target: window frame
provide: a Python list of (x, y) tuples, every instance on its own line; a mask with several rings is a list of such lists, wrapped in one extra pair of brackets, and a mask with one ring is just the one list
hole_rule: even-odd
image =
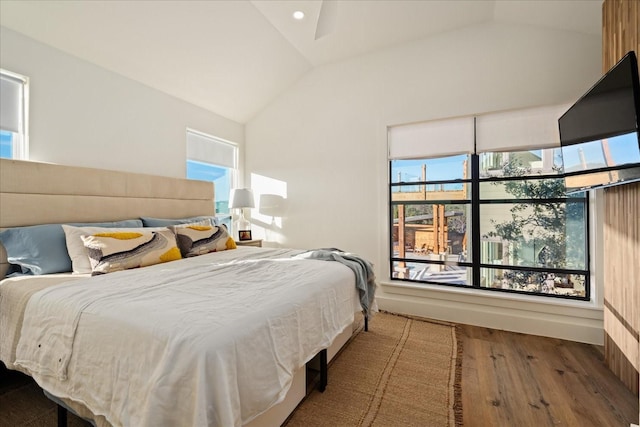
[[(1, 68), (0, 69), (0, 75), (4, 79), (17, 82), (20, 86), (20, 98), (21, 102), (19, 119), (20, 125), (20, 132), (13, 132), (9, 130), (2, 130), (0, 127), (0, 131), (13, 134), (12, 139), (12, 152), (11, 159), (20, 160), (29, 160), (29, 77)], [(18, 141), (15, 141), (15, 136), (18, 136)]]
[[(526, 176), (510, 176), (504, 177), (492, 176), (480, 178), (480, 154), (469, 154), (471, 166), (471, 177), (467, 179), (443, 180), (434, 181), (426, 180), (414, 182), (393, 182), (393, 159), (389, 160), (388, 200), (389, 206), (389, 279), (417, 283), (486, 291), (503, 292), (521, 295), (539, 296), (584, 301), (591, 301), (590, 225), (589, 194), (585, 191), (583, 197), (576, 196), (547, 199), (481, 199), (480, 184), (487, 182), (523, 181), (535, 179), (564, 179), (565, 173), (552, 174), (530, 174)], [(481, 206), (489, 204), (540, 204), (550, 202), (563, 203), (580, 203), (584, 209), (585, 257), (585, 269), (552, 268), (511, 265), (501, 265), (482, 263), (481, 244), (489, 240), (481, 238)], [(407, 257), (394, 257), (394, 210), (396, 206), (413, 204), (463, 204), (470, 205), (470, 217), (471, 229), (469, 235), (470, 239), (471, 257), (467, 256), (465, 261), (457, 262), (456, 266), (471, 268), (471, 283), (463, 284), (447, 283), (406, 278), (394, 277), (395, 263), (408, 263), (444, 265), (445, 261), (414, 259)], [(578, 274), (584, 277), (584, 296), (562, 295), (540, 292), (497, 288), (481, 286), (481, 273), (483, 269), (524, 271), (565, 274)], [(470, 185), (470, 197), (466, 200), (436, 200), (414, 201), (393, 200), (394, 187), (440, 184), (453, 184)], [(444, 158), (452, 156), (439, 156), (435, 158)]]
[[(185, 175), (187, 175), (189, 162), (197, 163), (202, 165), (228, 169), (229, 171), (229, 184), (230, 190), (237, 187), (239, 174), (238, 166), (239, 166), (239, 144), (190, 128), (186, 128), (186, 141), (187, 149), (185, 165)], [(224, 162), (208, 161), (201, 159), (197, 159), (189, 157), (189, 151), (188, 147), (190, 133), (196, 137), (205, 139), (212, 143), (227, 146), (233, 150), (233, 167), (224, 164)], [(222, 222), (230, 226), (232, 215), (231, 211), (220, 213), (217, 208), (218, 199), (216, 195), (225, 194), (216, 189), (214, 195), (215, 216)], [(227, 201), (230, 194), (226, 194)], [(197, 178), (190, 178), (186, 176), (189, 179), (199, 179)]]

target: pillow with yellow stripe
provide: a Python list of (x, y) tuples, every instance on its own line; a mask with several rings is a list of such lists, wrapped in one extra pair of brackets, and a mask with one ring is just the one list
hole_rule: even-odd
[(167, 227), (175, 233), (179, 249), (183, 257), (191, 257), (200, 255), (211, 252), (222, 251), (229, 249), (236, 249), (236, 244), (224, 225), (215, 226), (198, 223), (184, 224), (171, 226)]
[(103, 274), (116, 271), (147, 266), (182, 258), (174, 235), (169, 229), (150, 232), (139, 231), (121, 232), (103, 232), (81, 237), (90, 259), (93, 275)]

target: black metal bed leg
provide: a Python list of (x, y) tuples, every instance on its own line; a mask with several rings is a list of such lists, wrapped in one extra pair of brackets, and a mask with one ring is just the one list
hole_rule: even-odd
[(320, 381), (318, 385), (318, 391), (324, 392), (326, 388), (328, 380), (328, 368), (327, 353), (327, 349), (322, 349), (319, 354), (320, 358)]
[(364, 316), (364, 330), (365, 332), (368, 331), (368, 316), (366, 313)]
[(67, 409), (61, 406), (62, 405), (57, 405), (57, 423), (58, 427), (67, 427)]

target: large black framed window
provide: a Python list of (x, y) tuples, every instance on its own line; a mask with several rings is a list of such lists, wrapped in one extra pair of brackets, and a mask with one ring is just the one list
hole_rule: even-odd
[(550, 149), (498, 152), (430, 158), (391, 160), (389, 164), (390, 250), (390, 275), (392, 279), (414, 282), (583, 300), (590, 299), (588, 193), (566, 195), (559, 149)]

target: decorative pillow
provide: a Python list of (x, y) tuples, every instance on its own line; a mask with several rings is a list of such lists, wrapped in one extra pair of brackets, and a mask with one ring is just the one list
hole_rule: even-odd
[(139, 232), (168, 231), (167, 227), (148, 227), (150, 228), (138, 227), (109, 228), (103, 227), (79, 227), (63, 224), (62, 227), (64, 231), (67, 251), (72, 263), (72, 270), (74, 274), (86, 274), (92, 272), (92, 267), (88, 256), (88, 252), (81, 237), (94, 234), (112, 232)]
[(218, 226), (206, 225), (200, 223), (188, 224), (168, 226), (175, 234), (177, 242), (183, 257), (191, 257), (200, 255), (211, 252), (220, 251), (237, 248), (235, 242), (228, 232), (225, 225)]
[[(40, 225), (11, 228), (0, 232), (0, 240), (6, 249), (8, 262), (12, 265), (6, 276), (31, 275), (39, 275), (72, 271), (72, 263), (67, 251), (64, 232), (61, 224), (44, 224)], [(142, 227), (142, 221), (138, 219), (111, 222), (95, 223), (74, 223), (71, 225), (80, 226), (125, 227)]]
[(103, 274), (116, 271), (152, 265), (175, 260), (181, 259), (180, 251), (177, 246), (174, 234), (168, 230), (161, 231), (143, 232), (139, 231), (119, 232), (115, 231), (95, 234), (81, 237), (87, 249), (92, 268), (92, 275)]
[(218, 225), (219, 223), (218, 219), (214, 216), (199, 216), (195, 217), (176, 219), (166, 219), (146, 217), (141, 217), (142, 222), (145, 227), (168, 227), (174, 225), (188, 224), (207, 220), (213, 225)]

